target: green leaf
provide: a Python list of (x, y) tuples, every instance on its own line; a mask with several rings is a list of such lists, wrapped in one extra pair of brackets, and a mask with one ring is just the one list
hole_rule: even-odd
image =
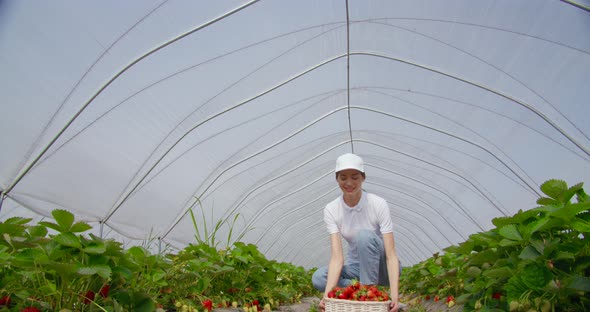
[(62, 231), (61, 227), (57, 224), (52, 222), (43, 221), (39, 221), (38, 224), (54, 230), (58, 232), (62, 232)]
[(24, 231), (25, 231), (25, 226), (21, 225), (9, 224), (0, 222), (0, 234), (7, 234), (5, 235), (0, 235), (0, 237), (4, 237), (5, 240), (6, 235), (11, 236), (22, 236)]
[(127, 254), (138, 260), (141, 260), (141, 262), (147, 257), (147, 253), (146, 250), (141, 247), (137, 246), (133, 246), (127, 250)]
[(92, 266), (80, 267), (76, 272), (82, 275), (93, 275), (95, 274), (100, 276), (104, 278), (105, 279), (109, 279), (112, 273), (111, 268), (107, 265), (96, 265)]
[(499, 234), (508, 239), (516, 241), (521, 241), (522, 237), (518, 230), (516, 225), (514, 224), (510, 224), (505, 226), (504, 226), (499, 229)]
[(575, 255), (572, 253), (571, 252), (559, 251), (555, 257), (555, 260), (575, 260)]
[(57, 290), (56, 286), (53, 282), (49, 281), (45, 281), (45, 285), (39, 287), (39, 291), (45, 296), (52, 296), (57, 294)]
[(537, 204), (545, 206), (548, 205), (559, 205), (562, 203), (559, 201), (551, 198), (543, 197), (541, 198), (539, 198), (536, 202)]
[(561, 194), (565, 192), (568, 188), (567, 187), (567, 183), (562, 180), (552, 179), (543, 183), (540, 188), (543, 193), (554, 199), (558, 199)]
[(72, 276), (78, 271), (78, 267), (76, 265), (72, 264), (71, 264), (52, 261), (46, 264), (45, 264), (44, 268), (49, 271), (49, 270), (53, 270), (59, 275), (63, 277), (67, 277)]
[(246, 265), (249, 261), (248, 258), (238, 255), (236, 255), (235, 258), (241, 262), (245, 263)]
[(571, 225), (573, 229), (577, 231), (586, 233), (590, 232), (590, 223), (584, 220), (580, 219), (577, 219), (573, 221)]
[(577, 291), (581, 291), (588, 292), (590, 291), (590, 278), (577, 275), (569, 278), (565, 280), (566, 285), (566, 289), (567, 288)]
[(530, 246), (526, 246), (519, 255), (519, 258), (522, 259), (534, 260), (538, 258), (541, 254), (533, 247), (529, 245)]
[(498, 228), (509, 224), (513, 224), (518, 223), (514, 221), (514, 217), (510, 216), (505, 216), (507, 217), (497, 217), (492, 219), (492, 223)]
[(571, 187), (566, 191), (562, 194), (561, 198), (565, 203), (569, 202), (574, 195), (579, 194), (584, 192), (582, 188), (583, 187), (583, 183), (579, 183)]
[(529, 237), (540, 229), (548, 223), (551, 219), (548, 217), (543, 217), (531, 222), (525, 226), (527, 234)]
[(532, 240), (530, 243), (530, 247), (534, 247), (539, 254), (544, 254), (545, 249), (546, 245), (546, 241), (544, 241), (536, 239), (537, 240)]
[(491, 269), (484, 271), (483, 274), (485, 276), (494, 279), (507, 279), (511, 277), (514, 273), (512, 269), (505, 267), (500, 267), (502, 268)]
[(499, 243), (500, 246), (505, 247), (518, 245), (521, 243), (518, 241), (516, 241), (508, 239), (502, 239)]
[(159, 271), (153, 272), (151, 275), (151, 279), (154, 283), (155, 282), (159, 281), (166, 277), (166, 273), (164, 271), (160, 270)]
[(587, 211), (590, 209), (590, 202), (586, 203), (580, 203), (567, 205), (563, 207), (563, 208), (556, 211), (550, 213), (549, 215), (564, 220), (566, 223), (573, 219), (576, 215), (580, 213), (580, 212)]
[(507, 301), (511, 301), (518, 300), (530, 289), (523, 282), (519, 276), (517, 275), (513, 275), (508, 281), (505, 285), (504, 288), (506, 291), (507, 297)]
[(215, 273), (224, 273), (234, 271), (234, 268), (230, 266), (224, 265), (224, 266), (218, 269)]
[(7, 219), (3, 222), (6, 224), (15, 225), (24, 225), (28, 223), (33, 219), (30, 218), (16, 217), (12, 217)]
[(494, 263), (499, 257), (495, 250), (489, 249), (484, 250), (484, 251), (477, 253), (471, 255), (471, 263), (476, 265), (478, 264), (482, 264), (487, 262), (490, 263)]
[(154, 303), (150, 297), (146, 294), (142, 294), (142, 296), (138, 297), (134, 297), (134, 305), (132, 310), (134, 311), (141, 312), (150, 312), (155, 311), (156, 307)]
[(22, 268), (25, 268), (33, 265), (35, 261), (44, 257), (47, 258), (47, 257), (41, 250), (29, 248), (25, 248), (27, 249), (22, 249), (18, 251), (15, 255), (13, 264), (18, 266)]
[(133, 278), (134, 274), (132, 270), (126, 267), (120, 266), (113, 268), (113, 272), (127, 280), (129, 280)]
[(477, 277), (481, 274), (482, 270), (478, 267), (474, 266), (470, 266), (466, 271), (465, 274), (470, 277)]
[(520, 276), (524, 284), (531, 289), (536, 290), (542, 290), (545, 285), (551, 280), (552, 274), (547, 267), (538, 263), (530, 263), (523, 268), (520, 272)]
[(79, 233), (84, 232), (93, 228), (88, 224), (84, 222), (78, 222), (74, 224), (73, 224), (70, 229), (69, 231), (75, 233)]
[(70, 231), (70, 229), (74, 221), (74, 215), (68, 211), (61, 209), (56, 209), (52, 211), (52, 215), (57, 223), (60, 227), (60, 232), (66, 232)]
[(54, 239), (53, 240), (59, 244), (64, 246), (78, 248), (82, 248), (82, 246), (78, 237), (71, 233), (61, 233), (52, 238)]
[(557, 229), (563, 228), (563, 224), (564, 225), (562, 220), (555, 218), (549, 218), (549, 220), (541, 226), (540, 226), (538, 231), (542, 232), (543, 231), (547, 231), (551, 230), (555, 228), (559, 228)]
[(580, 202), (586, 202), (590, 201), (590, 197), (587, 195), (583, 189), (580, 189), (577, 193), (577, 201)]
[(48, 232), (46, 227), (40, 225), (36, 225), (36, 226), (29, 227), (28, 231), (31, 236), (36, 237), (44, 237), (46, 236)]
[(84, 252), (91, 254), (101, 254), (105, 253), (106, 249), (106, 247), (104, 243), (100, 242), (93, 242), (84, 248), (83, 249)]
[(451, 246), (444, 249), (444, 251), (451, 253), (459, 254), (463, 254), (467, 255), (471, 253), (472, 252), (475, 245), (475, 244), (472, 240), (468, 240), (458, 245), (460, 246)]

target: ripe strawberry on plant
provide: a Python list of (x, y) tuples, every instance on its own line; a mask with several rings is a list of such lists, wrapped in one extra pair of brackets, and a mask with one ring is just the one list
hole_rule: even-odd
[(10, 304), (11, 299), (10, 296), (5, 296), (1, 298), (0, 299), (0, 306), (9, 306)]
[(42, 312), (36, 307), (27, 307), (23, 309), (22, 308), (21, 312)]
[(95, 297), (95, 293), (92, 290), (88, 290), (84, 296), (83, 304), (89, 304), (92, 302), (90, 301), (94, 301)]
[(110, 285), (106, 284), (104, 285), (103, 285), (99, 291), (100, 296), (104, 298), (106, 298), (108, 295), (110, 289)]
[(501, 298), (501, 294), (500, 292), (497, 292), (493, 293), (492, 297), (493, 299), (500, 300)]
[(434, 297), (434, 302), (438, 302), (440, 299), (438, 295)]
[(446, 303), (449, 308), (455, 305), (456, 302), (455, 301), (454, 297), (451, 295), (447, 297), (446, 302)]
[(209, 311), (213, 310), (212, 309), (213, 304), (211, 300), (210, 299), (206, 299), (206, 300), (202, 302), (203, 307)]

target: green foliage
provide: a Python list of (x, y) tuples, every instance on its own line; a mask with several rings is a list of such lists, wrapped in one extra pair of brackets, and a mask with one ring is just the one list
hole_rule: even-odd
[[(558, 307), (558, 311), (578, 311), (587, 310), (590, 305), (590, 243), (590, 201), (581, 183), (568, 188), (567, 184), (560, 180), (550, 180), (542, 184), (541, 190), (547, 197), (540, 198), (537, 202), (541, 206), (525, 211), (520, 210), (514, 216), (497, 218), (492, 221), (496, 228), (484, 232), (471, 235), (468, 240), (458, 245), (446, 248), (444, 256), (436, 255), (410, 268), (405, 269), (401, 281), (401, 291), (405, 293), (415, 293), (432, 296), (437, 295), (443, 297), (448, 295), (459, 296), (456, 301), (463, 304), (466, 311), (487, 311), (492, 310), (513, 311), (544, 310)], [(451, 271), (457, 272), (450, 276), (446, 273)]]
[[(241, 306), (249, 305), (257, 299), (263, 307), (267, 303), (275, 309), (279, 304), (296, 302), (304, 295), (315, 294), (311, 281), (311, 272), (290, 264), (268, 260), (254, 245), (236, 242), (231, 246), (218, 251), (214, 233), (218, 230), (218, 225), (212, 231), (204, 230), (206, 239), (197, 237), (198, 244), (188, 246), (177, 254), (151, 254), (146, 248), (137, 246), (124, 250), (120, 243), (83, 233), (92, 227), (83, 222), (76, 222), (72, 214), (64, 210), (54, 210), (52, 214), (56, 222), (40, 222), (36, 225), (29, 225), (30, 219), (16, 217), (0, 222), (0, 298), (10, 295), (10, 310), (19, 311), (25, 307), (34, 306), (44, 311), (58, 311), (64, 309), (75, 311), (154, 311), (158, 306), (170, 310), (180, 303), (203, 311), (203, 301), (212, 300), (216, 305), (227, 306), (235, 301)], [(48, 229), (55, 231), (52, 235)]]

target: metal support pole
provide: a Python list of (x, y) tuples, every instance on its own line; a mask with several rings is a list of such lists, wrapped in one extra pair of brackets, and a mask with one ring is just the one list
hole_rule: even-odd
[(0, 195), (0, 213), (2, 210), (2, 205), (4, 200), (6, 196), (6, 193), (5, 195), (4, 190)]

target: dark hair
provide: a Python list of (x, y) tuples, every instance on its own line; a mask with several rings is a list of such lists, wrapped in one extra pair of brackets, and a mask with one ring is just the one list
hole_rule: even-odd
[[(366, 176), (365, 172), (361, 172), (359, 171), (361, 174), (364, 180), (365, 178), (366, 180)], [(335, 177), (337, 180), (338, 176), (338, 175), (340, 172), (341, 171), (335, 173)]]

